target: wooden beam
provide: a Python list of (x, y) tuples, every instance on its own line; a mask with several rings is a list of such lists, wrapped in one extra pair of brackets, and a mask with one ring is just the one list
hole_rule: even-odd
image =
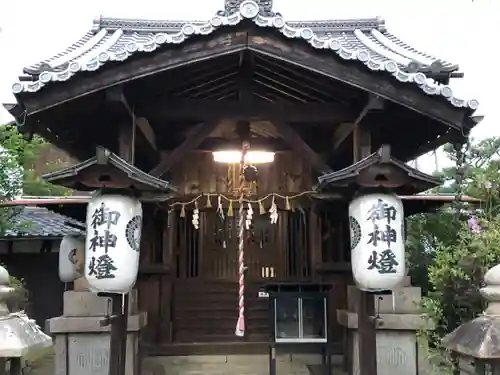
[(251, 120), (269, 120), (275, 118), (279, 118), (286, 122), (326, 122), (335, 123), (351, 121), (356, 117), (353, 109), (337, 103), (292, 103), (280, 102), (272, 103), (264, 101), (249, 101), (241, 102), (229, 100), (183, 100), (168, 98), (164, 98), (159, 102), (136, 103), (136, 111), (140, 114), (154, 114), (160, 118), (171, 121), (176, 120), (204, 122), (215, 117), (220, 117), (238, 119), (245, 118)]
[(117, 106), (119, 111), (121, 107), (121, 109), (126, 112), (134, 126), (137, 126), (148, 143), (155, 151), (157, 150), (156, 143), (155, 135), (154, 131), (146, 118), (142, 117), (137, 117), (134, 111), (134, 109), (129, 103), (125, 95), (121, 86), (115, 86), (117, 87), (112, 87), (106, 90), (106, 98), (107, 102)]
[(383, 103), (381, 99), (375, 96), (370, 95), (369, 99), (366, 105), (362, 109), (356, 119), (352, 123), (342, 124), (335, 132), (333, 138), (333, 151), (337, 150), (344, 141), (359, 125), (362, 120), (363, 120), (370, 110), (375, 109), (383, 109)]
[(167, 155), (162, 155), (162, 159), (158, 165), (148, 173), (156, 177), (161, 177), (174, 166), (179, 163), (186, 153), (198, 147), (213, 131), (218, 124), (218, 121), (212, 121), (210, 122), (204, 123), (197, 125), (195, 129), (189, 134), (183, 143)]
[(353, 160), (360, 160), (370, 155), (372, 150), (371, 145), (371, 133), (367, 129), (360, 127), (362, 126), (357, 126), (353, 132)]
[(460, 131), (464, 125), (464, 120), (472, 111), (467, 108), (457, 108), (453, 106), (443, 98), (427, 94), (421, 90), (414, 84), (400, 82), (388, 73), (375, 73), (361, 63), (355, 64), (343, 61), (332, 53), (331, 57), (327, 56), (323, 50), (312, 49), (308, 43), (292, 42), (288, 39), (282, 38), (266, 29), (259, 29), (248, 39), (248, 47), (256, 53), (284, 64), (289, 64), (309, 71), (313, 71), (319, 75), (358, 88), (362, 91), (368, 92), (408, 108), (456, 129)]
[(286, 123), (281, 120), (275, 119), (273, 123), (277, 130), (296, 152), (300, 155), (307, 161), (311, 164), (311, 166), (321, 173), (324, 174), (333, 172), (333, 169), (305, 142), (295, 129), (293, 129), (290, 125)]
[(75, 77), (63, 85), (59, 84), (49, 85), (43, 90), (43, 95), (34, 95), (30, 93), (22, 93), (20, 96), (26, 109), (27, 116), (92, 93), (136, 79), (145, 77), (170, 70), (238, 52), (245, 49), (247, 44), (247, 34), (238, 30), (242, 28), (235, 27), (222, 34), (216, 33), (199, 38), (194, 38), (175, 48), (167, 46), (154, 53), (145, 53), (136, 59), (130, 59), (125, 62), (116, 64), (106, 64), (106, 69), (99, 69), (91, 74)]

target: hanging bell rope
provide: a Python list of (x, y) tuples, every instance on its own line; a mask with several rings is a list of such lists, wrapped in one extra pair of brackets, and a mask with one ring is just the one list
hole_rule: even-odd
[(245, 335), (245, 303), (244, 299), (245, 289), (245, 273), (246, 269), (244, 261), (244, 247), (245, 221), (244, 200), (246, 184), (244, 172), (247, 166), (246, 162), (248, 150), (250, 146), (248, 142), (243, 142), (242, 147), (240, 166), (240, 175), (239, 198), (239, 232), (238, 236), (239, 242), (238, 246), (239, 284), (239, 298), (238, 302), (239, 314), (236, 327), (235, 334), (241, 337)]

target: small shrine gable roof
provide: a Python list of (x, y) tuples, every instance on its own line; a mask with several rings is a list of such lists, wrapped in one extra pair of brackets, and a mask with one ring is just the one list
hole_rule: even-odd
[[(42, 176), (43, 179), (55, 184), (72, 188), (76, 188), (81, 191), (92, 191), (101, 187), (117, 187), (113, 177), (108, 175), (111, 169), (102, 170), (102, 166), (110, 166), (115, 169), (120, 173), (127, 176), (124, 178), (115, 176), (121, 188), (127, 188), (132, 185), (137, 190), (175, 193), (177, 190), (171, 183), (150, 175), (119, 157), (115, 154), (99, 146), (95, 156), (77, 164), (62, 169), (58, 171), (46, 174)], [(101, 181), (100, 176), (107, 176), (110, 181)], [(81, 182), (79, 175), (85, 174)], [(95, 168), (96, 171), (88, 172)]]
[(272, 1), (256, 0), (226, 0), (224, 10), (218, 12), (208, 21), (165, 21), (107, 18), (101, 17), (95, 20), (92, 28), (83, 37), (61, 53), (23, 69), (25, 74), (12, 87), (14, 94), (40, 91), (45, 85), (55, 82), (68, 80), (80, 72), (89, 72), (97, 70), (111, 62), (121, 62), (139, 53), (149, 53), (158, 49), (182, 43), (194, 35), (207, 35), (223, 27), (231, 27), (249, 19), (258, 27), (274, 28), (286, 37), (305, 40), (315, 49), (328, 50), (341, 59), (361, 62), (368, 70), (384, 72), (391, 75), (398, 81), (416, 85), (428, 95), (437, 95), (446, 98), (453, 106), (475, 109), (480, 105), (477, 100), (462, 100), (455, 97), (450, 87), (432, 78), (439, 74), (450, 74), (458, 70), (458, 65), (417, 50), (386, 30), (384, 19), (378, 18), (354, 19), (344, 20), (288, 21), (279, 13), (272, 11)]
[(336, 187), (343, 187), (357, 185), (361, 187), (390, 187), (400, 194), (413, 194), (424, 191), (442, 184), (441, 179), (422, 172), (391, 156), (389, 145), (383, 145), (379, 150), (359, 161), (343, 169), (318, 177), (319, 186), (318, 190), (324, 190), (327, 186)]

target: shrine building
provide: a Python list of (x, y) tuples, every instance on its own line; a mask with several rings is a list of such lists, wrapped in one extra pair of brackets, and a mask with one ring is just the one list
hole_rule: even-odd
[[(347, 352), (346, 329), (337, 321), (337, 311), (347, 309), (347, 289), (352, 284), (351, 257), (357, 225), (348, 215), (349, 204), (361, 189), (387, 189), (401, 197), (405, 217), (443, 204), (446, 199), (428, 199), (418, 194), (441, 185), (440, 179), (408, 166), (408, 162), (449, 142), (460, 146), (481, 118), (474, 115), (479, 102), (456, 97), (449, 83), (463, 76), (457, 64), (412, 48), (390, 32), (381, 18), (316, 21), (291, 21), (273, 9), (272, 1), (224, 1), (209, 21), (187, 21), (97, 18), (84, 36), (59, 54), (25, 68), (12, 87), (17, 103), (5, 105), (27, 138), (36, 133), (80, 162), (43, 177), (48, 181), (83, 192), (101, 189), (130, 189), (143, 202), (143, 215), (139, 273), (136, 285), (140, 311), (148, 312), (147, 324), (142, 333), (142, 345), (147, 353), (165, 355), (224, 353), (267, 353), (271, 327), (268, 292), (291, 284), (298, 292), (313, 284), (329, 295), (326, 332), (318, 333), (318, 341), (327, 334), (329, 351), (342, 354)], [(395, 262), (405, 262), (382, 252), (366, 261), (366, 270), (392, 273)], [(316, 315), (302, 309), (301, 335)], [(396, 234), (381, 233), (375, 240), (390, 241)], [(237, 320), (244, 320), (243, 333), (235, 336)], [(101, 264), (100, 272), (113, 272), (112, 266)], [(404, 236), (404, 227), (398, 227), (396, 236)], [(286, 331), (280, 338), (296, 336)]]

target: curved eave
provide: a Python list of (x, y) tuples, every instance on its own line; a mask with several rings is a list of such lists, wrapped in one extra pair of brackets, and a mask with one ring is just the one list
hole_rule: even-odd
[(297, 23), (288, 22), (278, 14), (274, 16), (265, 16), (253, 13), (246, 8), (241, 12), (237, 12), (228, 16), (215, 16), (210, 20), (203, 23), (198, 21), (179, 24), (179, 29), (165, 27), (162, 31), (145, 33), (122, 28), (102, 28), (89, 32), (79, 41), (62, 53), (37, 65), (31, 66), (29, 70), (36, 73), (31, 81), (20, 80), (11, 87), (20, 101), (23, 93), (32, 93), (40, 91), (45, 85), (68, 80), (79, 73), (94, 71), (111, 62), (121, 62), (140, 52), (152, 52), (170, 45), (180, 44), (193, 35), (207, 35), (222, 27), (237, 25), (246, 19), (251, 19), (259, 27), (273, 28), (289, 38), (301, 39), (307, 42), (315, 49), (328, 50), (339, 59), (358, 61), (365, 65), (367, 69), (392, 75), (396, 80), (417, 86), (426, 94), (445, 98), (455, 107), (465, 107), (475, 111), (479, 104), (477, 100), (463, 100), (455, 97), (451, 88), (436, 81), (419, 70), (426, 67), (430, 68), (432, 64), (437, 64), (441, 67), (446, 66), (439, 60), (410, 49), (387, 33), (374, 28), (367, 31), (360, 26), (349, 33), (344, 32), (320, 34), (311, 27), (299, 27)]
[[(113, 153), (108, 153), (106, 163), (116, 168), (127, 175), (131, 180), (158, 190), (161, 192), (170, 192), (177, 193), (177, 188), (168, 182), (150, 175), (123, 160)], [(67, 185), (72, 179), (87, 169), (99, 164), (99, 156), (95, 156), (82, 162), (69, 167), (64, 168), (58, 171), (46, 174), (42, 176), (45, 181), (64, 186), (71, 187)]]
[(427, 174), (409, 166), (402, 162), (392, 157), (389, 160), (385, 161), (381, 155), (382, 151), (380, 150), (376, 152), (344, 169), (337, 171), (318, 177), (319, 184), (317, 188), (318, 192), (324, 190), (327, 186), (338, 187), (343, 187), (354, 184), (357, 177), (364, 171), (375, 165), (391, 165), (403, 171), (411, 178), (426, 186), (426, 190), (441, 185), (443, 181), (439, 178)]

